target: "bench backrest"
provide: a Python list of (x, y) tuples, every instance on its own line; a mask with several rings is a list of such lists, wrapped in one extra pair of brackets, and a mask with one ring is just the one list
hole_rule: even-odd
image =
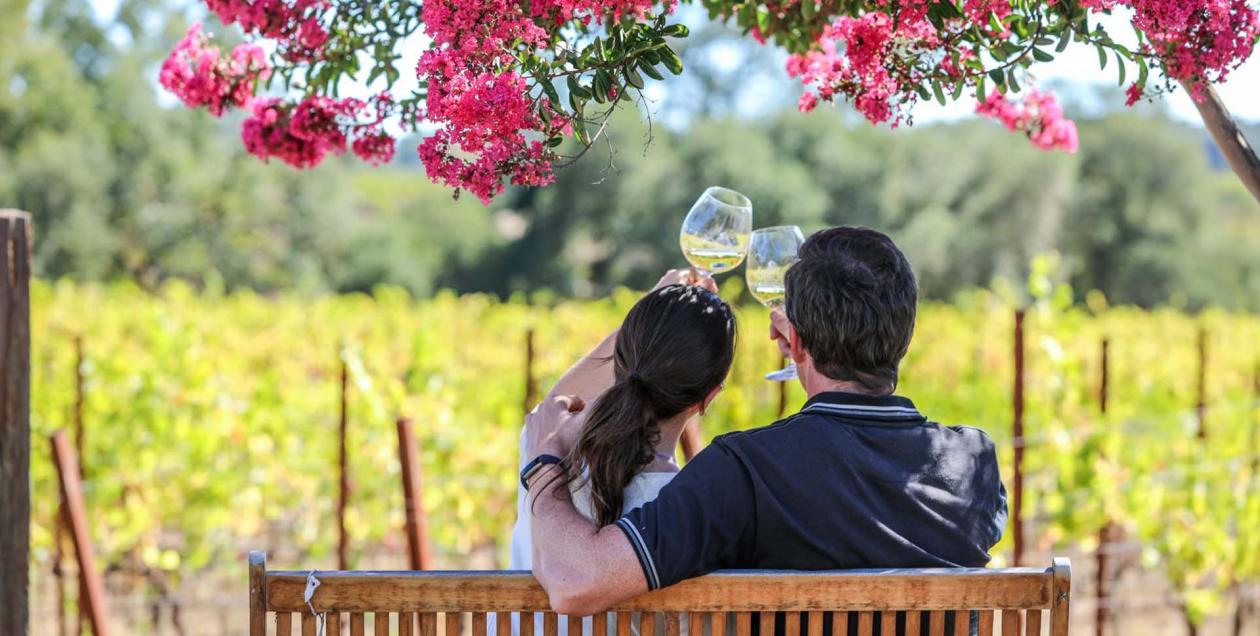
[[(1056, 558), (1050, 568), (853, 570), (847, 571), (725, 571), (694, 579), (623, 602), (605, 614), (594, 616), (594, 633), (603, 636), (611, 624), (616, 636), (630, 636), (632, 624), (640, 636), (655, 636), (655, 620), (638, 621), (635, 612), (664, 613), (665, 636), (679, 636), (682, 620), (688, 622), (690, 635), (727, 633), (729, 620), (737, 636), (750, 636), (753, 620), (760, 621), (762, 636), (774, 633), (775, 612), (784, 613), (783, 633), (787, 636), (823, 636), (824, 618), (832, 627), (828, 636), (871, 636), (877, 626), (883, 636), (897, 632), (896, 624), (902, 621), (905, 634), (944, 635), (947, 623), (953, 625), (953, 634), (968, 634), (968, 620), (945, 619), (955, 611), (972, 610), (981, 636), (1067, 635), (1071, 577), (1068, 559)], [(326, 616), (327, 636), (339, 636), (347, 624), (350, 636), (398, 634), (402, 636), (452, 636), (464, 634), (465, 614), (470, 615), (471, 636), (487, 636), (487, 622), (497, 623), (497, 634), (508, 635), (513, 613), (520, 616), (521, 634), (557, 636), (559, 620), (568, 621), (568, 634), (580, 634), (576, 617), (561, 617), (551, 612), (546, 594), (529, 572), (457, 571), (313, 571), (319, 583), (309, 605)], [(266, 636), (273, 614), (276, 636), (290, 636), (296, 618), (301, 624), (303, 635), (314, 634), (315, 619), (303, 598), (310, 571), (267, 571), (263, 553), (250, 553), (250, 636)], [(848, 631), (850, 613), (855, 615), (856, 634)]]

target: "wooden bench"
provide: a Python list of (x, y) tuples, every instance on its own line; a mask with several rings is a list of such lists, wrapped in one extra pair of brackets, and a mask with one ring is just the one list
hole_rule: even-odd
[[(1069, 560), (1057, 557), (1050, 568), (964, 569), (906, 569), (834, 571), (725, 571), (697, 578), (623, 602), (594, 619), (595, 634), (606, 634), (611, 623), (617, 636), (630, 636), (634, 612), (664, 612), (666, 636), (679, 636), (681, 620), (687, 620), (690, 634), (726, 634), (729, 616), (736, 636), (750, 636), (756, 611), (763, 635), (774, 633), (775, 612), (783, 612), (785, 636), (823, 636), (824, 616), (832, 612), (830, 636), (855, 636), (848, 630), (850, 613), (856, 614), (857, 636), (872, 636), (878, 626), (883, 636), (895, 633), (899, 615), (907, 634), (945, 635), (946, 622), (955, 624), (952, 636), (968, 633), (968, 621), (945, 620), (953, 611), (972, 610), (981, 636), (1042, 635), (1044, 618), (1051, 636), (1068, 634), (1071, 572)], [(487, 619), (498, 622), (497, 634), (510, 635), (511, 613), (520, 616), (522, 634), (557, 636), (559, 619), (568, 620), (569, 634), (580, 634), (578, 617), (558, 617), (550, 608), (545, 592), (528, 572), (441, 571), (314, 571), (319, 582), (310, 605), (326, 617), (327, 636), (338, 636), (347, 622), (350, 636), (398, 634), (402, 636), (452, 636), (463, 633), (464, 614), (471, 614), (471, 636), (486, 636)], [(316, 621), (304, 600), (308, 571), (268, 571), (262, 552), (250, 553), (250, 635), (265, 636), (274, 622), (276, 636), (290, 636), (294, 621), (300, 621), (303, 636), (315, 635)], [(655, 619), (639, 623), (639, 636), (655, 636)], [(534, 625), (536, 612), (542, 612), (541, 625)]]

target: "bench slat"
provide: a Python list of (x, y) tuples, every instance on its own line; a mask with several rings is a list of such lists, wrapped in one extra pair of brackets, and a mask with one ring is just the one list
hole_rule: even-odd
[(301, 628), (302, 636), (315, 636), (316, 630), (317, 617), (308, 612), (301, 613)]
[(873, 627), (874, 621), (873, 612), (867, 611), (863, 611), (859, 613), (858, 622), (858, 636), (873, 636)]
[(954, 625), (953, 636), (969, 636), (970, 618), (970, 612), (966, 610), (960, 610), (953, 612)]
[(945, 612), (941, 610), (933, 610), (929, 616), (929, 632), (931, 636), (944, 636), (945, 632), (944, 628), (945, 618)]
[(849, 631), (848, 627), (849, 613), (847, 612), (832, 612), (833, 626), (832, 636), (849, 636)]
[[(819, 611), (814, 611), (809, 613), (808, 618), (808, 632), (807, 636), (822, 636), (822, 631), (824, 619), (824, 613)], [(715, 627), (714, 634), (718, 636), (721, 636)]]
[(896, 635), (896, 624), (897, 612), (893, 611), (883, 611), (880, 616), (881, 635)]
[(1040, 636), (1041, 632), (1042, 623), (1040, 610), (1031, 609), (1026, 611), (1026, 636)]
[(275, 614), (276, 626), (276, 636), (292, 636), (292, 614), (288, 612), (279, 612)]
[(736, 613), (736, 636), (751, 636), (751, 622), (752, 620), (751, 613), (746, 611)]
[[(1031, 608), (1050, 609), (1052, 581), (1045, 570), (1022, 568), (1002, 570), (965, 569), (943, 570), (812, 572), (724, 572), (694, 579), (626, 601), (611, 609), (615, 611), (730, 611), (753, 610), (804, 611), (847, 609), (864, 611), (915, 607), (930, 610)], [(321, 583), (311, 603), (320, 611), (358, 611), (387, 610), (404, 612), (487, 611), (545, 611), (550, 609), (546, 594), (529, 573), (409, 572), (327, 572), (315, 572)], [(274, 611), (303, 611), (307, 572), (275, 571), (266, 573), (267, 610)]]
[(993, 636), (994, 618), (994, 612), (991, 610), (983, 610), (979, 612), (978, 635), (981, 636)]
[(712, 614), (711, 620), (712, 624), (711, 627), (713, 636), (725, 636), (727, 627), (727, 613), (723, 612), (717, 612)]
[(774, 612), (761, 612), (759, 616), (759, 633), (764, 635), (767, 634), (774, 634)]
[(419, 632), (420, 636), (437, 636), (437, 616), (433, 613), (424, 613), (419, 616)]
[(324, 634), (327, 636), (341, 636), (340, 619), (340, 612), (331, 612), (326, 615), (326, 624)]
[(364, 613), (352, 613), (350, 615), (349, 626), (350, 636), (365, 636), (365, 630)]
[(460, 636), (462, 632), (463, 618), (462, 613), (458, 612), (448, 612), (444, 614), (445, 622), (445, 632), (446, 636)]
[(373, 612), (373, 618), (374, 632), (375, 636), (389, 636), (390, 632), (390, 614), (386, 612)]
[(915, 610), (905, 612), (905, 632), (906, 636), (919, 636), (921, 633), (921, 626), (922, 612)]
[(1022, 636), (1022, 627), (1020, 611), (1013, 609), (1009, 609), (1002, 612), (1002, 636)]
[(472, 632), (473, 636), (486, 636), (487, 634), (486, 624), (487, 618), (485, 612), (472, 612)]

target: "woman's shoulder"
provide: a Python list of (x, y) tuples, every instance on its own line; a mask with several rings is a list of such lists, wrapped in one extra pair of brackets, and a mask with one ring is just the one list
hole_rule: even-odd
[(628, 511), (656, 499), (661, 489), (679, 473), (675, 472), (641, 472), (634, 477), (627, 486), (625, 493), (625, 510)]

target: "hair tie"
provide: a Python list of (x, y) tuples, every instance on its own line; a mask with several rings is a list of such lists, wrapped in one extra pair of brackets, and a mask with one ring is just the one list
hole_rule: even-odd
[(640, 383), (644, 382), (642, 376), (636, 371), (629, 373), (627, 377), (627, 381), (635, 381)]

